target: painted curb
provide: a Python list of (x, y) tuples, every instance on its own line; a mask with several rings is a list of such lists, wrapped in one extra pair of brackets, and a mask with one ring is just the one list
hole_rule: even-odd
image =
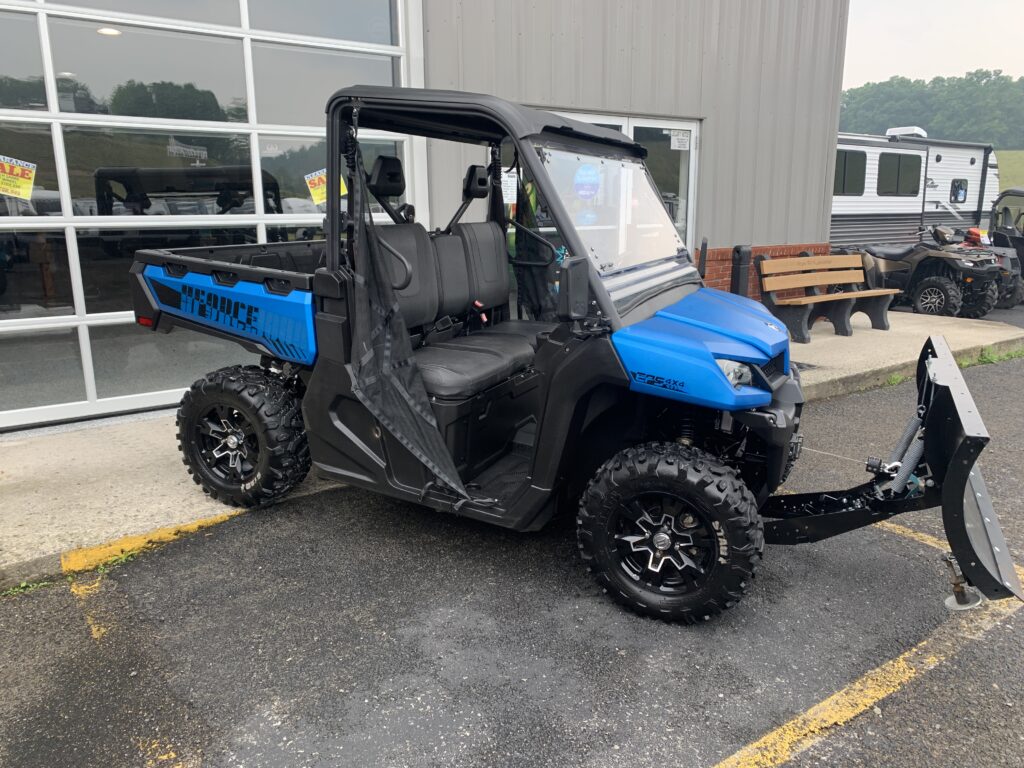
[(138, 553), (164, 545), (194, 533), (220, 524), (243, 514), (244, 510), (234, 510), (222, 514), (176, 525), (159, 528), (145, 533), (129, 535), (94, 546), (78, 548), (59, 553), (45, 555), (0, 568), (0, 590), (6, 590), (26, 582), (57, 581), (69, 575), (90, 571), (120, 556)]

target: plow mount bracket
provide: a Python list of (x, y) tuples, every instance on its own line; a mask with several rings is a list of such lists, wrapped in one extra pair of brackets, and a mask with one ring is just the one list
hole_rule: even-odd
[(960, 370), (943, 336), (929, 337), (918, 359), (917, 374), (918, 407), (886, 462), (872, 457), (865, 464), (875, 479), (846, 490), (772, 496), (760, 510), (765, 519), (766, 543), (791, 544), (817, 541), (885, 520), (904, 512), (941, 507), (944, 530), (953, 556), (967, 582), (991, 600), (1014, 597), (1024, 600), (1022, 588), (977, 460), (990, 438)]

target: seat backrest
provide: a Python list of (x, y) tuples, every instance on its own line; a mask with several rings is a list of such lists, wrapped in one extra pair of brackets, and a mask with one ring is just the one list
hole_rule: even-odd
[(460, 238), (465, 248), (466, 260), (469, 282), (469, 301), (479, 301), (484, 309), (489, 309), (507, 304), (509, 299), (510, 281), (508, 255), (505, 238), (500, 227), (494, 222), (456, 224), (452, 229), (452, 233)]
[(856, 284), (865, 282), (860, 254), (832, 254), (817, 256), (800, 256), (792, 258), (770, 259), (766, 257), (758, 260), (758, 266), (764, 291), (775, 291), (798, 288), (808, 288), (819, 286)]
[(461, 238), (454, 234), (435, 234), (431, 238), (435, 253), (439, 283), (439, 316), (463, 317), (470, 311), (472, 302), (465, 246)]
[[(377, 225), (378, 236), (402, 255), (412, 267), (412, 277), (407, 287), (396, 291), (398, 303), (407, 327), (411, 329), (433, 323), (438, 311), (438, 281), (433, 247), (423, 226), (417, 223)], [(382, 247), (381, 257), (389, 267), (395, 283), (404, 281), (405, 271), (402, 265), (386, 248)]]

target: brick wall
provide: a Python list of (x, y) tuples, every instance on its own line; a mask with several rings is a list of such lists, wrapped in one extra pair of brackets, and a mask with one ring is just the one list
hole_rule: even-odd
[[(809, 244), (774, 245), (768, 246), (751, 246), (752, 257), (748, 282), (748, 296), (756, 300), (760, 300), (760, 286), (754, 259), (758, 255), (767, 255), (773, 258), (797, 256), (804, 252), (814, 255), (824, 255), (830, 253), (829, 243), (813, 243)], [(705, 281), (708, 286), (727, 291), (730, 289), (732, 269), (732, 248), (708, 248)]]

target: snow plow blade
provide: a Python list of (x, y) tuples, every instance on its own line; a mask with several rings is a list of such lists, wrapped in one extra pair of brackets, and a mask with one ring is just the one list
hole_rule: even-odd
[(1024, 593), (980, 469), (974, 464), (990, 438), (956, 361), (943, 336), (930, 337), (922, 349), (917, 366), (918, 409), (887, 460), (868, 458), (866, 468), (875, 478), (851, 489), (818, 493), (782, 495), (769, 498), (761, 511), (766, 520), (765, 535), (767, 543), (788, 544), (816, 541), (885, 520), (903, 512), (940, 507), (949, 547), (965, 580), (990, 599), (1016, 597), (1024, 601)]

